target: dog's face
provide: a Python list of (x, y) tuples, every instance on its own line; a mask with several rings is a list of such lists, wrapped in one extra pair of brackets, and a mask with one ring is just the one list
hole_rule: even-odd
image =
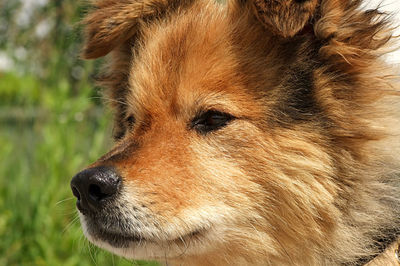
[[(322, 92), (330, 85), (318, 65), (317, 56), (319, 47), (312, 30), (301, 31), (313, 13), (318, 1), (298, 1), (284, 7), (284, 11), (302, 10), (304, 16), (289, 17), (290, 23), (284, 27), (268, 14), (275, 4), (263, 5), (261, 0), (253, 3), (232, 2), (227, 6), (209, 1), (111, 1), (103, 0), (88, 18), (88, 40), (85, 52), (85, 57), (94, 58), (112, 52), (111, 64), (104, 81), (109, 87), (109, 96), (116, 111), (116, 143), (112, 150), (73, 178), (71, 185), (80, 212), (82, 226), (88, 239), (97, 245), (127, 258), (171, 260), (190, 259), (199, 263), (223, 262), (226, 258), (241, 254), (241, 260), (255, 263), (261, 258), (302, 257), (304, 253), (328, 242), (339, 222), (339, 216), (337, 196), (342, 188), (336, 177), (338, 169), (334, 167), (337, 142), (333, 148), (330, 128), (334, 122), (327, 105), (339, 104)], [(353, 146), (343, 139), (343, 146)], [(204, 255), (213, 260), (208, 262)]]

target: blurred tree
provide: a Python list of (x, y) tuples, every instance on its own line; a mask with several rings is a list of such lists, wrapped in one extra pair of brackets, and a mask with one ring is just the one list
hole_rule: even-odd
[(62, 0), (0, 0), (0, 61), (9, 60), (5, 67), (13, 69), (0, 69), (0, 71), (13, 71), (25, 75), (33, 75), (41, 83), (40, 90), (49, 89), (56, 90), (61, 87), (59, 83), (68, 83), (68, 92), (71, 97), (76, 96), (82, 87), (93, 85), (89, 73), (96, 73), (98, 62), (84, 62), (79, 58), (81, 38), (79, 20), (84, 14), (87, 5), (84, 1)]

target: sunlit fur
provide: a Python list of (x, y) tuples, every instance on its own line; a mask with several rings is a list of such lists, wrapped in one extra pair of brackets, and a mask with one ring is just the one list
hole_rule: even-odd
[[(102, 211), (101, 222), (104, 230), (123, 235), (139, 235), (144, 241), (130, 243), (123, 248), (114, 247), (92, 234), (87, 217), (80, 215), (85, 234), (95, 244), (127, 258), (154, 259), (174, 265), (324, 265), (357, 264), (379, 253), (384, 246), (377, 240), (394, 240), (400, 229), (399, 154), (400, 150), (399, 107), (400, 95), (394, 71), (384, 63), (382, 55), (390, 50), (391, 28), (385, 16), (376, 10), (361, 12), (359, 0), (333, 0), (311, 1), (314, 6), (305, 9), (304, 18), (292, 16), (289, 1), (281, 1), (288, 12), (271, 12), (282, 17), (275, 18), (268, 15), (272, 7), (257, 1), (230, 0), (226, 5), (211, 0), (185, 1), (151, 0), (98, 0), (84, 22), (87, 30), (83, 57), (96, 58), (111, 52), (101, 80), (116, 110), (115, 129), (117, 140), (113, 149), (92, 165), (113, 165), (123, 178), (123, 189), (115, 205)], [(237, 117), (220, 130), (200, 135), (189, 125), (199, 112), (211, 109), (227, 113)], [(311, 4), (306, 1), (294, 1), (294, 5)], [(131, 115), (136, 119), (133, 125), (126, 121)], [(288, 21), (287, 26), (278, 27), (281, 21)]]

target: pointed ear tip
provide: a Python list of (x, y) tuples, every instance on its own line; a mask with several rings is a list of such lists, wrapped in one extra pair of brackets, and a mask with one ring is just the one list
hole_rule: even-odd
[(269, 0), (253, 0), (252, 7), (254, 13), (258, 20), (265, 27), (272, 31), (275, 34), (285, 38), (291, 38), (301, 31), (315, 14), (320, 0), (309, 0), (297, 1), (297, 3), (291, 0), (284, 0), (269, 2)]

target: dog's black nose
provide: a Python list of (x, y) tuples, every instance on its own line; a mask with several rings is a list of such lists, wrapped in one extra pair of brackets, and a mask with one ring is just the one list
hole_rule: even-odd
[(100, 167), (90, 168), (82, 171), (73, 177), (71, 181), (71, 187), (73, 194), (77, 199), (77, 207), (84, 215), (88, 212), (94, 212), (98, 211), (102, 204), (102, 203), (111, 198), (117, 193), (121, 186), (121, 178), (112, 167), (106, 167), (102, 166)]

